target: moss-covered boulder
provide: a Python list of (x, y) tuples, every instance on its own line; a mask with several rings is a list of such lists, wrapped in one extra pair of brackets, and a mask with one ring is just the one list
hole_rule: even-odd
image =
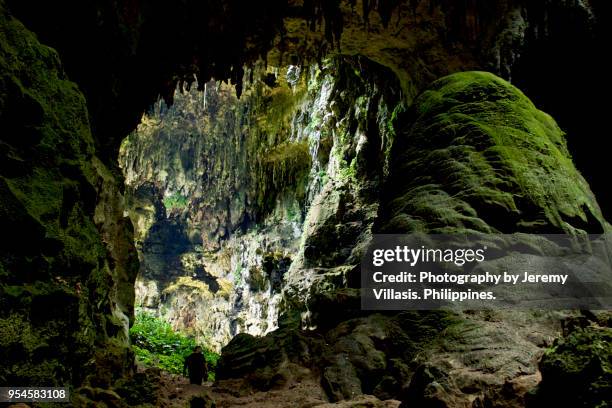
[(605, 223), (598, 205), (587, 183), (576, 169), (567, 148), (563, 132), (549, 115), (537, 109), (523, 93), (509, 83), (487, 72), (461, 72), (434, 81), (416, 100), (406, 129), (395, 145), (391, 179), (389, 183), (384, 232), (424, 231), (451, 232), (470, 230), (489, 232), (571, 233), (580, 230), (596, 233), (604, 231)]
[(530, 402), (529, 407), (534, 407), (546, 405), (555, 406), (590, 407), (609, 407), (612, 402), (612, 328), (591, 325), (584, 328), (575, 328), (568, 335), (558, 339), (544, 354), (539, 364), (542, 375), (542, 381)]
[(255, 337), (245, 333), (241, 333), (236, 336), (223, 348), (221, 358), (218, 363), (216, 373), (217, 377), (222, 383), (227, 380), (241, 378), (244, 382), (244, 387), (239, 391), (246, 392), (250, 390), (266, 390), (283, 388), (291, 384), (298, 383), (304, 379), (313, 376), (308, 368), (315, 366), (315, 362), (319, 359), (323, 345), (321, 339), (309, 335), (293, 328), (289, 328), (274, 332), (264, 337)]

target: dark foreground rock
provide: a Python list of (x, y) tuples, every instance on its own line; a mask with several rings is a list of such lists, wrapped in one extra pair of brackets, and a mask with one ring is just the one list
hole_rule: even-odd
[(79, 385), (88, 380), (95, 387), (106, 387), (116, 378), (129, 372), (133, 361), (127, 341), (127, 330), (133, 311), (134, 292), (133, 283), (138, 266), (130, 221), (124, 218), (119, 184), (112, 173), (96, 156), (84, 97), (75, 84), (67, 79), (56, 51), (38, 42), (36, 36), (11, 16), (0, 1), (0, 226), (5, 238), (0, 253), (0, 384), (51, 386)]
[(607, 407), (612, 406), (612, 328), (587, 321), (585, 326), (573, 325), (563, 337), (557, 339), (551, 347), (547, 349), (540, 362), (539, 367), (542, 374), (542, 380), (533, 396), (529, 401), (528, 407), (535, 407), (550, 404), (554, 406), (593, 407)]

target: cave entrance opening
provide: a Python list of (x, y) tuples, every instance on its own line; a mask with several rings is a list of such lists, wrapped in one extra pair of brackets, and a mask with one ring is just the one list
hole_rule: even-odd
[(315, 328), (322, 314), (331, 314), (318, 306), (319, 292), (329, 293), (346, 288), (359, 277), (352, 273), (378, 214), (378, 193), (389, 172), (391, 149), (399, 119), (406, 108), (397, 76), (387, 68), (361, 56), (334, 56), (308, 66), (272, 67), (261, 61), (245, 69), (240, 99), (233, 85), (214, 81), (176, 89), (172, 106), (158, 100), (120, 147), (119, 161), (125, 180), (126, 209), (132, 221), (141, 267), (135, 286), (137, 311), (150, 313), (217, 352), (239, 332), (260, 336), (278, 328), (280, 319), (300, 317), (303, 327)]
[[(131, 333), (137, 356), (147, 364), (155, 359), (155, 350), (145, 350), (148, 340), (144, 338), (171, 330), (204, 346), (215, 361), (222, 347), (236, 334), (244, 332), (254, 335), (262, 335), (276, 328), (281, 298), (281, 282), (292, 262), (292, 254), (298, 251), (305, 211), (304, 207), (307, 191), (320, 183), (320, 169), (312, 164), (308, 135), (297, 135), (292, 128), (302, 113), (305, 83), (300, 83), (300, 67), (291, 66), (280, 69), (256, 65), (245, 74), (245, 91), (239, 99), (233, 85), (213, 80), (199, 86), (197, 80), (190, 85), (177, 86), (172, 105), (160, 99), (144, 114), (138, 127), (122, 141), (118, 162), (124, 177), (126, 211), (134, 227), (134, 240), (141, 265), (135, 284), (136, 321)], [(162, 368), (177, 371), (183, 368), (172, 362)]]

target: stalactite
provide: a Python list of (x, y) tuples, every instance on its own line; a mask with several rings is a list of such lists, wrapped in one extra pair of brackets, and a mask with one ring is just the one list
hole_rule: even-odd
[(205, 82), (204, 87), (203, 93), (202, 95), (203, 105), (202, 110), (205, 111), (206, 109), (206, 101), (207, 89), (207, 85)]

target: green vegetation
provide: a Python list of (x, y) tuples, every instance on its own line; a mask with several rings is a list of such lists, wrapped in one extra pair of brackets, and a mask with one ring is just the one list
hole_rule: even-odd
[(292, 115), (306, 89), (299, 85), (293, 90), (287, 87), (276, 87), (271, 90), (269, 94), (263, 97), (256, 106), (256, 118), (258, 126), (265, 134), (273, 136), (284, 136), (289, 128)]
[[(183, 370), (184, 359), (189, 355), (198, 344), (194, 339), (174, 330), (169, 323), (148, 313), (136, 313), (136, 320), (130, 331), (130, 336), (137, 359), (146, 366), (155, 366), (172, 373), (181, 374)], [(202, 345), (203, 352), (209, 367), (208, 380), (215, 381), (215, 368), (220, 355)]]
[(595, 232), (602, 230), (604, 223), (600, 211), (588, 185), (573, 165), (562, 131), (551, 117), (538, 109), (521, 91), (504, 80), (486, 72), (461, 72), (436, 80), (414, 103), (414, 122), (398, 147), (394, 158), (397, 196), (389, 205), (394, 218), (387, 231), (428, 230), (443, 228), (447, 232), (468, 229), (487, 231), (492, 227), (500, 231), (572, 232), (578, 229)]
[(320, 170), (318, 174), (320, 181), (321, 186), (325, 186), (327, 184), (328, 178), (327, 172), (324, 170)]
[[(35, 36), (5, 10), (4, 2), (0, 1), (0, 101), (3, 169), (0, 178), (0, 216), (5, 230), (14, 232), (0, 262), (0, 295), (3, 305), (0, 315), (0, 362), (0, 381), (11, 384), (42, 384), (56, 386), (70, 383), (74, 378), (94, 374), (104, 377), (106, 373), (96, 369), (89, 361), (104, 362), (126, 351), (116, 337), (122, 325), (109, 312), (109, 301), (124, 302), (125, 284), (137, 270), (129, 252), (131, 235), (117, 206), (119, 188), (111, 173), (96, 157), (84, 96), (75, 84), (67, 80), (57, 51), (38, 43)], [(25, 281), (19, 278), (19, 270), (32, 274)], [(115, 364), (116, 374), (129, 367)], [(114, 263), (107, 262), (112, 256), (123, 261)], [(112, 244), (106, 247), (101, 235)], [(94, 223), (93, 212), (100, 215)], [(26, 127), (28, 132), (14, 131)]]
[(400, 101), (395, 107), (392, 112), (390, 117), (387, 121), (384, 144), (385, 157), (384, 170), (385, 175), (388, 175), (389, 171), (389, 159), (391, 156), (391, 150), (394, 142), (397, 136), (397, 132), (396, 129), (399, 125), (399, 117), (407, 110), (406, 106), (403, 101)]
[(608, 407), (612, 397), (612, 328), (592, 325), (584, 328), (574, 327), (569, 334), (556, 340), (552, 346), (544, 354), (539, 364), (542, 375), (542, 381), (533, 394), (533, 406), (551, 402), (551, 406), (594, 407)]
[(168, 212), (174, 209), (183, 209), (187, 207), (188, 203), (188, 198), (178, 193), (176, 193), (169, 196), (163, 198), (163, 202), (165, 207)]
[(236, 266), (236, 268), (233, 273), (234, 283), (235, 286), (237, 286), (241, 283), (240, 282), (242, 275), (242, 264), (240, 263), (239, 262)]
[(341, 162), (341, 167), (339, 171), (339, 176), (341, 180), (346, 181), (352, 181), (356, 180), (357, 176), (357, 165), (356, 158), (353, 158), (350, 164), (347, 164), (346, 160), (343, 159)]
[(294, 203), (290, 203), (292, 204), (286, 207), (286, 211), (287, 219), (290, 221), (299, 221), (301, 217), (301, 214), (299, 206)]

